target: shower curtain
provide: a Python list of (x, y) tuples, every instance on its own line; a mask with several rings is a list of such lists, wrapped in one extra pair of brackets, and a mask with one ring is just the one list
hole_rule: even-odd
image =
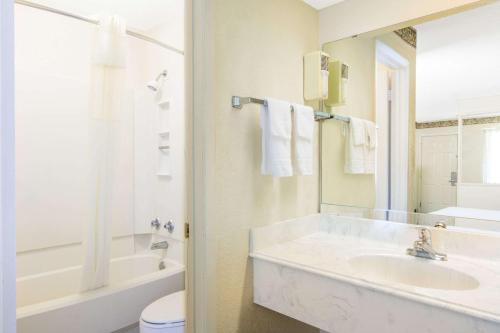
[(84, 260), (81, 290), (85, 291), (94, 289), (107, 285), (109, 280), (110, 252), (112, 238), (111, 231), (111, 225), (115, 211), (112, 203), (116, 194), (117, 179), (114, 175), (121, 162), (119, 133), (126, 104), (126, 28), (124, 20), (117, 16), (110, 16), (101, 20), (96, 32), (93, 54), (92, 64), (89, 119), (90, 157), (91, 166), (90, 179), (91, 190), (90, 207), (91, 216), (86, 226), (83, 245), (85, 255)]

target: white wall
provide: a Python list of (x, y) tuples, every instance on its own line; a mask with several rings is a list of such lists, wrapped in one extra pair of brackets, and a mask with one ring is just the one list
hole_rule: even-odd
[[(489, 5), (416, 26), (418, 34), (417, 43), (417, 122), (445, 119), (456, 119), (458, 113), (467, 114), (473, 112), (477, 113), (479, 108), (493, 97), (500, 95), (500, 68), (497, 64), (500, 57), (500, 31), (497, 27), (500, 19), (500, 2)], [(500, 106), (497, 99), (496, 110)]]
[(0, 333), (14, 333), (16, 329), (15, 294), (15, 229), (14, 184), (14, 95), (13, 84), (14, 80), (13, 27), (13, 5), (11, 0), (0, 0), (0, 156), (1, 160), (0, 169), (0, 287)]
[[(81, 245), (83, 228), (89, 219), (88, 199), (89, 183), (87, 176), (89, 167), (88, 109), (90, 88), (91, 40), (95, 26), (78, 20), (18, 5), (16, 9), (16, 98), (18, 105), (16, 112), (17, 144), (17, 196), (18, 260), (21, 274), (33, 272), (31, 267), (38, 262), (46, 262), (45, 269), (65, 263), (75, 264), (81, 261)], [(130, 83), (128, 93), (130, 118), (123, 139), (123, 149), (127, 157), (115, 175), (120, 181), (120, 194), (113, 206), (119, 217), (112, 222), (114, 256), (132, 254), (138, 244), (151, 237), (133, 237), (134, 234), (151, 233), (150, 220), (157, 216), (164, 222), (172, 218), (178, 227), (171, 237), (164, 229), (159, 232), (171, 239), (171, 253), (176, 253), (179, 260), (183, 260), (183, 223), (185, 219), (184, 76), (184, 56), (142, 40), (129, 37), (127, 76)], [(163, 88), (163, 96), (168, 96), (171, 102), (169, 110), (172, 131), (170, 137), (172, 178), (157, 177), (158, 149), (157, 125), (158, 111), (154, 94), (145, 87), (145, 83), (155, 78), (164, 68), (170, 72)], [(181, 2), (174, 7), (180, 19), (155, 28), (151, 32), (155, 37), (167, 43), (177, 43), (184, 38), (182, 19), (184, 9)]]

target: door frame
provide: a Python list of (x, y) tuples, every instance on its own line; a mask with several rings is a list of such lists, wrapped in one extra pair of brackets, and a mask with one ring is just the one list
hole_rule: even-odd
[(188, 326), (188, 332), (209, 333), (216, 332), (216, 237), (213, 226), (214, 200), (214, 193), (209, 192), (215, 188), (215, 156), (216, 138), (215, 134), (214, 81), (214, 75), (213, 71), (215, 58), (214, 49), (214, 0), (192, 0), (192, 71), (190, 79), (192, 83), (192, 171), (192, 212), (188, 256), (188, 272), (191, 283), (191, 293), (189, 301), (192, 302), (192, 313), (191, 322)]
[(391, 87), (391, 133), (390, 154), (391, 158), (390, 163), (391, 172), (390, 176), (390, 205), (391, 209), (401, 210), (406, 211), (408, 206), (408, 185), (410, 180), (409, 169), (409, 127), (410, 95), (410, 63), (406, 58), (382, 41), (376, 40), (376, 63), (381, 63), (388, 67), (393, 71)]
[[(457, 138), (457, 177), (460, 177), (459, 152), (459, 132), (458, 128), (454, 127), (450, 127), (443, 133), (421, 133), (417, 128), (416, 135), (416, 157), (415, 164), (416, 162), (417, 184), (417, 199), (418, 201), (417, 206), (417, 210), (420, 214), (421, 205), (422, 183), (422, 174), (421, 170), (422, 156), (422, 138), (427, 137), (442, 136), (446, 136), (455, 135)], [(457, 181), (457, 203), (458, 201), (458, 179)]]
[(4, 333), (14, 333), (16, 329), (16, 319), (15, 260), (15, 132), (14, 93), (14, 21), (13, 0), (0, 0), (0, 113), (0, 153), (1, 157), (0, 172), (0, 261), (0, 330)]

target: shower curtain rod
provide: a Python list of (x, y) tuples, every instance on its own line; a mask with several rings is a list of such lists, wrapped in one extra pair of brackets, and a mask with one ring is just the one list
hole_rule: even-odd
[[(72, 18), (93, 24), (99, 24), (99, 21), (94, 19), (89, 18), (75, 14), (57, 9), (40, 4), (29, 1), (21, 0), (15, 0), (16, 4), (22, 5), (41, 10)], [(125, 32), (130, 36), (155, 44), (163, 48), (170, 50), (179, 54), (184, 55), (184, 51), (178, 49), (174, 47), (164, 43), (158, 40), (143, 34), (129, 30)]]

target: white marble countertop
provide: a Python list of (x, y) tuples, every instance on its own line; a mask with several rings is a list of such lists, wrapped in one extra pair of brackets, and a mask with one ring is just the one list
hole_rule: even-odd
[[(395, 295), (491, 321), (500, 323), (500, 261), (495, 259), (491, 260), (487, 258), (469, 257), (453, 253), (448, 253), (448, 260), (444, 262), (412, 257), (405, 254), (406, 248), (413, 244), (409, 243), (405, 248), (398, 242), (393, 242), (382, 241), (372, 237), (363, 237), (363, 233), (358, 231), (353, 234), (338, 232), (319, 227), (320, 222), (316, 222), (319, 229), (303, 236), (290, 239), (282, 239), (273, 245), (269, 243), (264, 246), (255, 246), (252, 250), (251, 257), (310, 272), (374, 290)], [(349, 259), (363, 254), (378, 255), (403, 256), (412, 260), (423, 260), (430, 265), (440, 265), (470, 275), (480, 282), (479, 288), (467, 290), (449, 290), (424, 288), (398, 283), (388, 284), (367, 279), (357, 273), (350, 264)], [(410, 228), (410, 232), (416, 236), (414, 226), (404, 226), (404, 228)], [(397, 228), (403, 228), (400, 224)]]

